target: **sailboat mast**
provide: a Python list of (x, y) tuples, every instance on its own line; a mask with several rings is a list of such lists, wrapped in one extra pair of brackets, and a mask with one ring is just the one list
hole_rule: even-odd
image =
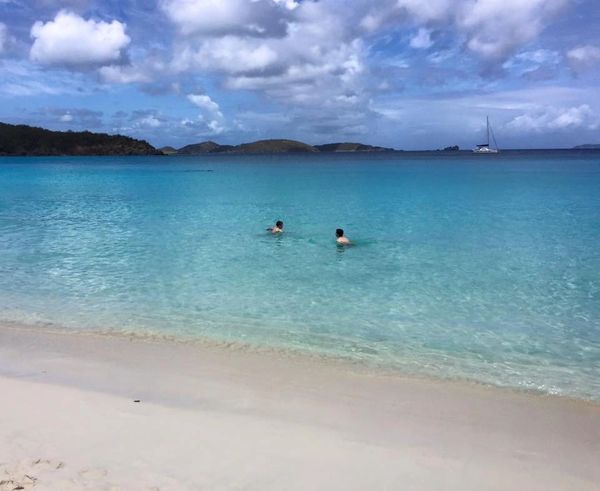
[[(487, 138), (485, 144), (478, 144), (474, 150), (472, 151), (478, 154), (497, 154), (499, 151), (497, 143), (495, 137), (494, 132), (490, 124), (489, 120), (489, 116), (486, 115), (486, 134)], [(490, 147), (490, 133), (492, 139), (494, 143), (494, 147)]]

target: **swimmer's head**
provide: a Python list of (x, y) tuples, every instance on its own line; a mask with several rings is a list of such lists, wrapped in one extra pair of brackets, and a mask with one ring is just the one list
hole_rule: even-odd
[(343, 236), (344, 234), (344, 233), (343, 229), (339, 228), (337, 229), (336, 230), (336, 237), (339, 238)]
[(276, 224), (275, 224), (277, 228), (282, 229), (283, 229), (284, 225), (284, 223), (280, 220), (276, 221)]

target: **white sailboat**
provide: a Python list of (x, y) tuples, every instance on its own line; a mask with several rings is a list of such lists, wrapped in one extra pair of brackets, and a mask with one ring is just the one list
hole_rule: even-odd
[[(483, 154), (495, 154), (499, 153), (499, 151), (495, 138), (493, 131), (490, 126), (489, 121), (489, 117), (486, 117), (487, 137), (487, 143), (483, 144), (478, 144), (476, 148), (472, 150), (474, 153)], [(494, 147), (490, 147), (490, 132), (494, 143)]]

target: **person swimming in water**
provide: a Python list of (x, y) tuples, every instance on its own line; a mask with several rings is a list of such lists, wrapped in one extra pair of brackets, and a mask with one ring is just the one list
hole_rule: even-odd
[(350, 245), (351, 243), (349, 239), (344, 235), (344, 230), (340, 228), (336, 229), (336, 242), (340, 245)]
[(273, 234), (278, 234), (283, 232), (284, 224), (281, 220), (277, 220), (279, 221), (276, 221), (275, 226), (271, 228), (268, 228), (267, 231), (269, 231)]

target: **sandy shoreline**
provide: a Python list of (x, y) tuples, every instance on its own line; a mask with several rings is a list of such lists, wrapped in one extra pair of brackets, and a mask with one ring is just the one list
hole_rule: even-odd
[(333, 363), (318, 363), (314, 360), (169, 343), (147, 342), (107, 336), (82, 336), (0, 326), (0, 482), (0, 491), (21, 485), (26, 489), (503, 489), (600, 489), (600, 404), (470, 385), (404, 378)]

